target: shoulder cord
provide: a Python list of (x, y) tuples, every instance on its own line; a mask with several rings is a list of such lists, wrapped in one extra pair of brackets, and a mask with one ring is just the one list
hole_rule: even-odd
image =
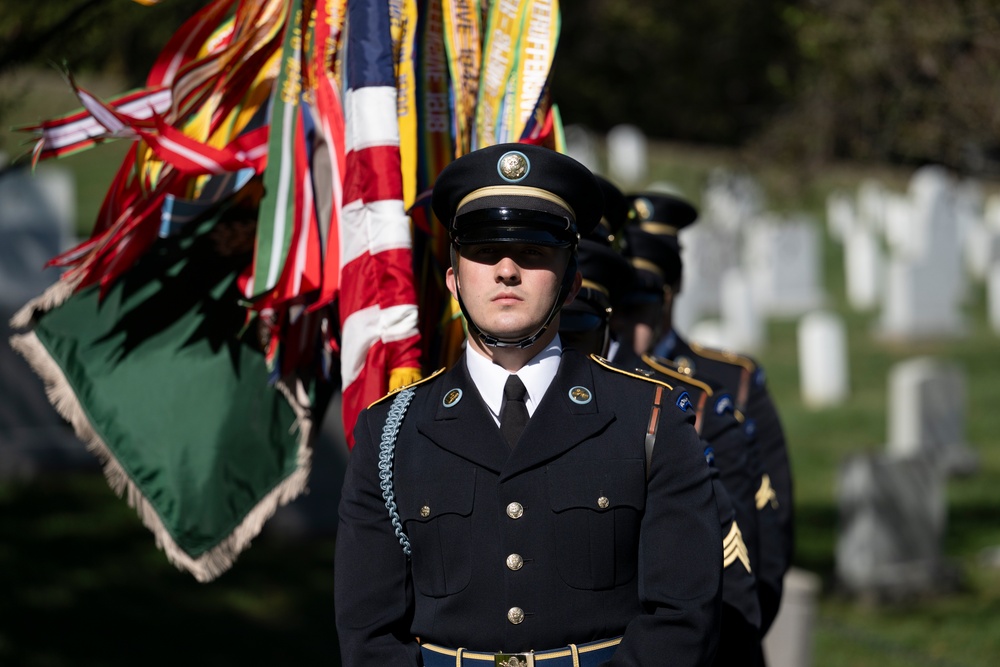
[(389, 410), (382, 432), (378, 463), (380, 484), (386, 508), (403, 552), (408, 557), (412, 554), (409, 539), (403, 531), (394, 496), (393, 477), (393, 467), (395, 443), (401, 423), (415, 392), (411, 389), (404, 389), (394, 398)]

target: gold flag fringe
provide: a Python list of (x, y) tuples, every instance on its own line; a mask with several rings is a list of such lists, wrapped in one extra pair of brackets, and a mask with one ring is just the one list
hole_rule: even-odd
[[(312, 421), (305, 392), (300, 381), (294, 379), (294, 389), (283, 380), (277, 383), (278, 388), (291, 405), (296, 415), (295, 429), (299, 431), (296, 469), (269, 492), (228, 536), (202, 555), (193, 557), (179, 547), (163, 523), (155, 509), (127, 474), (90, 422), (71, 385), (44, 345), (33, 331), (10, 337), (11, 347), (22, 355), (43, 381), (48, 399), (60, 415), (72, 425), (77, 436), (101, 462), (106, 480), (114, 492), (136, 510), (141, 521), (154, 535), (156, 545), (178, 569), (187, 570), (200, 582), (205, 583), (213, 580), (230, 568), (238, 556), (261, 531), (265, 522), (272, 517), (279, 507), (295, 499), (306, 489), (311, 465), (310, 440)], [(24, 306), (11, 321), (12, 327), (23, 328), (31, 323), (36, 312), (48, 310), (62, 303), (72, 291), (56, 290), (58, 283), (42, 295)], [(26, 323), (19, 326), (14, 321)]]
[(44, 313), (64, 303), (74, 292), (76, 285), (79, 281), (71, 282), (63, 280), (59, 280), (48, 288), (39, 296), (29, 301), (14, 314), (9, 321), (11, 328), (19, 330), (29, 328), (34, 322), (36, 312)]

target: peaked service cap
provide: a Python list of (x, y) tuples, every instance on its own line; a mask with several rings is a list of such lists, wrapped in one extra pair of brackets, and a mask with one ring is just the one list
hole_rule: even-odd
[(450, 238), (457, 244), (516, 242), (555, 246), (575, 246), (580, 236), (589, 235), (601, 218), (604, 206), (603, 195), (595, 177), (584, 165), (565, 155), (544, 147), (517, 143), (495, 145), (474, 151), (455, 160), (442, 171), (433, 188), (432, 207), (439, 220), (446, 225)]

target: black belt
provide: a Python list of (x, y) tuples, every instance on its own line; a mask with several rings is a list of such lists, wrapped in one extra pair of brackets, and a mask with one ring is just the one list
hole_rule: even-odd
[(613, 639), (604, 640), (577, 645), (571, 644), (562, 648), (543, 651), (532, 651), (521, 653), (487, 653), (470, 651), (463, 649), (450, 649), (430, 644), (421, 644), (424, 667), (486, 667), (490, 665), (497, 667), (594, 667), (611, 659), (622, 637), (618, 637)]

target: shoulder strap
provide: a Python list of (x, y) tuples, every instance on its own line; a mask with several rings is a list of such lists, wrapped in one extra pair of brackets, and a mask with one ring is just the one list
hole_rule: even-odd
[(414, 389), (411, 387), (403, 389), (397, 393), (390, 406), (381, 437), (378, 466), (380, 483), (383, 498), (396, 536), (402, 548), (403, 553), (408, 557), (412, 554), (409, 539), (403, 531), (394, 496), (393, 475), (393, 468), (395, 444), (399, 429), (408, 407), (415, 393)]

